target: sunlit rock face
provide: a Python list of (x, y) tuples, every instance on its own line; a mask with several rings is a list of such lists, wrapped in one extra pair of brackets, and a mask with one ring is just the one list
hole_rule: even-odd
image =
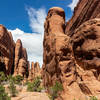
[(72, 38), (73, 44), (73, 50), (75, 58), (77, 62), (81, 67), (82, 65), (82, 68), (87, 70), (92, 69), (98, 69), (98, 73), (99, 72), (100, 66), (100, 19), (94, 19), (92, 20), (91, 20), (81, 25), (75, 32)]
[(19, 75), (24, 76), (22, 77), (27, 77), (28, 69), (28, 65), (27, 56), (27, 52), (25, 48), (24, 49), (22, 43), (20, 39), (18, 39), (16, 43), (15, 50), (15, 54), (14, 67), (14, 76)]
[(44, 84), (47, 88), (48, 87), (54, 84), (57, 80), (61, 82), (64, 82), (64, 77), (67, 76), (63, 73), (65, 73), (68, 66), (67, 65), (68, 63), (72, 63), (71, 60), (70, 49), (71, 49), (68, 43), (69, 38), (68, 36), (64, 34), (65, 24), (65, 14), (63, 9), (62, 8), (54, 7), (50, 9), (47, 16), (44, 27), (45, 29), (44, 37), (44, 41), (43, 46), (44, 46), (43, 63), (42, 72)]
[[(70, 42), (72, 47), (72, 54), (74, 58), (75, 64), (75, 70), (73, 76), (74, 74), (75, 79), (73, 83), (66, 88), (66, 92), (64, 96), (63, 94), (64, 99), (67, 99), (67, 97), (74, 98), (74, 97), (79, 99), (80, 98), (84, 98), (82, 99), (89, 98), (89, 96), (98, 96), (96, 97), (100, 98), (99, 92), (100, 78), (100, 74), (99, 76), (100, 70), (100, 60), (99, 56), (100, 40), (100, 33), (99, 35), (100, 28), (99, 23), (100, 25), (100, 19), (93, 19), (84, 23), (78, 28), (74, 31), (74, 35), (70, 38)], [(67, 95), (67, 91), (71, 91), (68, 93), (73, 95)], [(77, 93), (75, 91), (78, 91), (78, 96)], [(72, 91), (69, 90), (73, 89), (72, 90)]]
[(17, 75), (18, 73), (18, 64), (21, 57), (22, 51), (22, 43), (20, 39), (18, 39), (16, 43), (15, 50), (15, 57), (14, 70), (14, 75)]
[(7, 74), (11, 73), (11, 70), (13, 63), (14, 56), (13, 58), (14, 52), (14, 44), (11, 33), (7, 31), (7, 29), (2, 25), (0, 25), (0, 68), (1, 70), (0, 71), (4, 71), (6, 75)]
[(88, 19), (100, 18), (100, 0), (79, 0), (78, 5), (75, 7), (73, 16), (72, 17), (67, 23), (66, 25), (65, 34), (68, 34), (66, 35), (71, 36), (76, 28), (77, 28), (86, 21), (90, 20)]
[(29, 73), (28, 80), (32, 82), (36, 77), (41, 77), (41, 69), (39, 63), (37, 61), (36, 63), (32, 62), (31, 65), (31, 67), (29, 69)]
[(21, 58), (19, 61), (18, 66), (18, 74), (16, 75), (24, 76), (22, 77), (26, 78), (27, 68), (27, 63), (25, 59)]
[(11, 74), (18, 75), (20, 73), (21, 76), (26, 76), (22, 74), (24, 73), (25, 75), (27, 72), (28, 67), (27, 66), (27, 52), (25, 48), (24, 49), (21, 42), (22, 41), (18, 39), (15, 45), (15, 41), (14, 43), (13, 38), (11, 32), (8, 32), (6, 28), (2, 25), (0, 25), (0, 71), (3, 71), (6, 75)]
[[(64, 12), (61, 8), (55, 7), (50, 9), (47, 16), (44, 27), (45, 28), (44, 37), (44, 44), (43, 42), (44, 50), (43, 59), (42, 74), (43, 82), (45, 87), (48, 88), (53, 85), (56, 81), (60, 81), (63, 85), (64, 90), (63, 91), (57, 99), (60, 100), (68, 100), (79, 99), (85, 100), (90, 98), (90, 96), (94, 96), (98, 97), (99, 100), (100, 98), (100, 87), (99, 89), (100, 83), (100, 35), (100, 20), (99, 15), (100, 11), (99, 10), (98, 8), (100, 7), (99, 4), (100, 4), (98, 0), (91, 0), (88, 4), (85, 2), (82, 0), (78, 3), (77, 11), (82, 5), (83, 4), (87, 4), (87, 5), (83, 7), (87, 7), (93, 9), (93, 4), (97, 4), (96, 10), (97, 9), (98, 9), (97, 13), (95, 9), (92, 13), (92, 17), (87, 16), (89, 13), (85, 16), (84, 17), (84, 22), (81, 18), (78, 20), (83, 21), (80, 23), (76, 21), (75, 20), (75, 24), (78, 25), (77, 27), (73, 26), (73, 29), (71, 25), (73, 25), (71, 20), (76, 19), (76, 14), (81, 14), (76, 11), (73, 13), (75, 14), (72, 18), (67, 24), (66, 28), (67, 32), (69, 33), (65, 34), (65, 27)], [(67, 29), (69, 26), (68, 31)], [(91, 6), (89, 6), (90, 3)]]

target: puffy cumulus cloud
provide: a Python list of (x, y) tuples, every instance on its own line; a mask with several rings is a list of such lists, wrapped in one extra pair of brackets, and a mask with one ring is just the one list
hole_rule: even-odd
[(72, 11), (73, 11), (77, 4), (79, 0), (72, 0), (72, 3), (67, 6), (70, 7)]
[(31, 62), (34, 61), (34, 62), (38, 61), (42, 67), (43, 59), (43, 43), (44, 23), (46, 15), (45, 9), (43, 8), (41, 8), (37, 10), (31, 7), (27, 7), (26, 10), (27, 8), (28, 17), (29, 15), (30, 26), (33, 32), (34, 33), (26, 33), (23, 31), (17, 28), (14, 30), (9, 30), (11, 29), (7, 30), (10, 31), (12, 33), (14, 41), (15, 41), (16, 43), (17, 39), (21, 39), (22, 43), (24, 48), (26, 48), (28, 56), (28, 60)]
[(25, 6), (27, 7), (25, 7), (27, 12), (28, 12), (29, 19), (30, 21), (30, 26), (33, 32), (40, 33), (40, 34), (44, 32), (44, 24), (43, 26), (45, 19), (46, 15), (46, 11), (45, 8), (41, 8), (37, 10), (31, 7)]

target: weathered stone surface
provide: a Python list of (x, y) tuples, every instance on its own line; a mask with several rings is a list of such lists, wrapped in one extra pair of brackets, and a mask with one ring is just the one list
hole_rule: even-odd
[(92, 19), (94, 20), (89, 20), (89, 21), (83, 24), (77, 29), (72, 37), (73, 46), (73, 50), (75, 58), (75, 59), (80, 66), (84, 69), (86, 70), (93, 69), (98, 69), (98, 74), (99, 74), (100, 58), (100, 49), (99, 51), (100, 45), (100, 32), (99, 34), (100, 30), (100, 19)]
[(26, 61), (27, 59), (27, 53), (26, 48), (22, 48), (22, 59), (23, 57)]
[(18, 73), (18, 64), (20, 59), (22, 55), (22, 43), (20, 39), (18, 39), (16, 43), (15, 50), (15, 57), (14, 70), (14, 75), (17, 75)]
[[(44, 50), (43, 59), (42, 74), (43, 82), (45, 87), (49, 87), (55, 83), (55, 81), (60, 81), (63, 85), (64, 90), (61, 94), (59, 99), (62, 100), (68, 100), (79, 99), (85, 100), (90, 98), (90, 96), (94, 96), (98, 97), (99, 100), (100, 98), (100, 92), (99, 88), (100, 84), (100, 74), (99, 76), (100, 70), (100, 56), (99, 52), (100, 44), (100, 34), (99, 36), (100, 30), (100, 20), (99, 16), (100, 10), (98, 13), (99, 1), (97, 0), (92, 0), (87, 4), (86, 0), (81, 0), (79, 3), (77, 9), (79, 9), (78, 7), (80, 7), (81, 12), (75, 11), (75, 15), (71, 18), (74, 19), (75, 17), (77, 12), (77, 16), (82, 12), (81, 7), (81, 2), (87, 6), (86, 9), (90, 7), (91, 8), (93, 12), (92, 12), (91, 17), (89, 17), (90, 9), (88, 9), (87, 13), (84, 17), (80, 17), (79, 22), (75, 22), (75, 26), (76, 25), (78, 25), (77, 27), (73, 26), (74, 28), (70, 25), (74, 23), (74, 22), (69, 21), (68, 25), (66, 28), (69, 27), (67, 31), (69, 36), (65, 35), (64, 30), (65, 28), (62, 26), (66, 25), (64, 23), (64, 11), (59, 8), (55, 7), (50, 9), (48, 13), (48, 15), (45, 22), (45, 26), (44, 43), (43, 42)], [(93, 5), (97, 4), (97, 7), (95, 7), (94, 12), (93, 9)], [(98, 9), (97, 12), (95, 9)], [(81, 15), (85, 13), (83, 11), (83, 13)], [(90, 4), (91, 6), (88, 5)]]
[[(65, 63), (67, 59), (67, 55), (66, 50), (67, 50), (67, 46), (66, 46), (69, 39), (69, 37), (68, 36), (64, 34), (65, 18), (65, 14), (63, 9), (56, 7), (49, 9), (48, 15), (45, 22), (45, 27), (44, 42), (43, 47), (44, 45), (43, 63), (42, 74), (43, 72), (44, 85), (47, 87), (54, 84), (56, 80), (61, 80), (61, 78), (60, 78), (62, 73), (61, 70), (65, 66), (64, 62)], [(61, 63), (62, 61), (62, 65), (61, 67)]]
[(14, 49), (14, 45), (11, 33), (8, 32), (6, 28), (2, 25), (0, 25), (0, 59), (1, 57), (0, 64), (0, 68), (1, 66), (0, 71), (4, 71), (6, 75), (7, 74), (11, 73), (12, 65), (13, 65), (13, 61), (14, 57), (13, 59)]
[(34, 65), (34, 72), (32, 73), (36, 73), (34, 75), (34, 77), (41, 76), (41, 70), (40, 66), (38, 62), (37, 61)]
[(6, 74), (13, 74), (14, 72), (14, 75), (18, 75), (20, 73), (22, 76), (24, 72), (25, 75), (25, 71), (27, 73), (26, 71), (28, 67), (27, 66), (27, 53), (26, 49), (22, 47), (22, 44), (20, 39), (17, 40), (16, 45), (15, 42), (14, 43), (13, 38), (11, 32), (8, 32), (6, 28), (2, 25), (0, 25), (0, 71), (2, 71)]
[(28, 81), (32, 81), (32, 76), (30, 64), (28, 61)]
[(31, 67), (29, 69), (29, 74), (28, 79), (29, 81), (33, 81), (35, 77), (36, 78), (37, 76), (41, 76), (41, 70), (38, 62), (34, 63), (33, 61), (31, 64)]
[(80, 26), (81, 24), (90, 19), (96, 18), (96, 17), (100, 18), (100, 0), (79, 0), (79, 2), (77, 6), (74, 11), (73, 17), (68, 21), (66, 25), (66, 29), (65, 33), (70, 36), (71, 36), (72, 33), (73, 35), (74, 30)]
[(27, 70), (28, 66), (27, 68), (27, 63), (25, 59), (21, 58), (19, 61), (18, 66), (18, 75), (20, 75), (24, 77), (25, 79), (26, 77)]
[[(81, 25), (79, 28), (74, 31), (74, 35), (72, 36), (70, 42), (72, 43), (72, 47), (74, 59), (75, 63), (76, 61), (75, 65), (68, 66), (70, 67), (71, 73), (74, 78), (70, 77), (72, 76), (69, 77), (71, 80), (70, 79), (71, 84), (67, 84), (69, 83), (67, 81), (64, 82), (66, 83), (62, 85), (66, 86), (64, 88), (64, 93), (63, 91), (62, 96), (63, 100), (68, 100), (69, 97), (72, 100), (73, 98), (80, 99), (85, 99), (90, 97), (88, 96), (96, 96), (99, 100), (100, 98), (100, 93), (99, 95), (100, 88), (99, 90), (100, 81), (99, 76), (100, 78), (100, 60), (99, 56), (100, 34), (99, 35), (100, 27), (100, 19), (93, 19), (91, 20), (90, 20)], [(71, 66), (73, 68), (74, 66), (75, 70), (72, 71)], [(66, 78), (68, 81), (68, 77)], [(78, 91), (78, 96), (77, 94)]]
[(14, 69), (14, 76), (19, 75), (23, 76), (24, 77), (28, 76), (25, 74), (28, 74), (28, 65), (27, 56), (27, 52), (25, 48), (23, 48), (22, 43), (20, 39), (18, 39), (16, 43), (15, 50), (15, 56)]
[(28, 80), (32, 82), (34, 78), (33, 75), (34, 77), (34, 72), (33, 74), (34, 68), (34, 62), (31, 63), (31, 68), (29, 64), (29, 71)]

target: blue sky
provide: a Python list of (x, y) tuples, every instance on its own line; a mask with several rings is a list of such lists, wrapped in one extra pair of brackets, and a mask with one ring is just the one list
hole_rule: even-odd
[(43, 30), (44, 32), (43, 25), (44, 21), (48, 11), (51, 7), (57, 6), (63, 8), (65, 10), (66, 16), (66, 20), (70, 19), (73, 13), (73, 10), (76, 5), (78, 1), (79, 0), (1, 0), (0, 3), (0, 24), (3, 24), (8, 30), (12, 32), (13, 38), (15, 41), (19, 38), (21, 39), (24, 46), (27, 49), (28, 53), (28, 57), (30, 61), (39, 61), (42, 66), (42, 57), (43, 49), (42, 45), (43, 37)]
[(4, 25), (8, 28), (11, 29), (15, 29), (16, 27), (22, 29), (20, 30), (24, 30), (26, 32), (32, 32), (32, 31), (29, 26), (29, 21), (26, 9), (25, 10), (26, 6), (32, 7), (36, 9), (41, 8), (45, 8), (46, 10), (46, 14), (49, 9), (50, 8), (54, 6), (58, 6), (63, 8), (65, 10), (67, 18), (70, 18), (72, 15), (71, 9), (68, 7), (66, 6), (69, 5), (71, 2), (71, 0), (1, 0), (0, 3), (0, 23)]

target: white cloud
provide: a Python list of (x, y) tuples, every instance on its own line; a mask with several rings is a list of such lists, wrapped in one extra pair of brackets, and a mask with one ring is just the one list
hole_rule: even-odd
[(41, 8), (37, 10), (31, 7), (26, 7), (26, 11), (27, 10), (30, 22), (30, 26), (33, 32), (40, 33), (40, 34), (44, 32), (44, 23), (46, 15), (46, 12), (44, 8)]
[(16, 43), (17, 39), (21, 39), (22, 43), (24, 48), (26, 48), (28, 56), (28, 60), (32, 62), (33, 60), (34, 62), (38, 61), (42, 67), (43, 59), (43, 39), (44, 33), (43, 35), (44, 31), (44, 23), (46, 15), (45, 9), (43, 8), (41, 8), (37, 10), (33, 8), (29, 7), (31, 8), (27, 8), (27, 12), (29, 17), (30, 23), (30, 27), (31, 27), (33, 32), (36, 32), (34, 33), (26, 33), (23, 31), (17, 28), (14, 30), (8, 30), (12, 33), (14, 41), (15, 41)]
[(77, 4), (79, 0), (72, 0), (72, 3), (67, 6), (70, 7), (72, 11), (73, 11)]
[(41, 66), (42, 64), (42, 57), (43, 49), (42, 45), (43, 41), (43, 35), (42, 34), (32, 33), (26, 33), (23, 31), (17, 28), (14, 30), (9, 30), (12, 34), (13, 38), (16, 43), (17, 39), (21, 39), (22, 43), (24, 48), (26, 48), (28, 56), (28, 60), (32, 62), (32, 61), (36, 62), (37, 60), (40, 64)]

